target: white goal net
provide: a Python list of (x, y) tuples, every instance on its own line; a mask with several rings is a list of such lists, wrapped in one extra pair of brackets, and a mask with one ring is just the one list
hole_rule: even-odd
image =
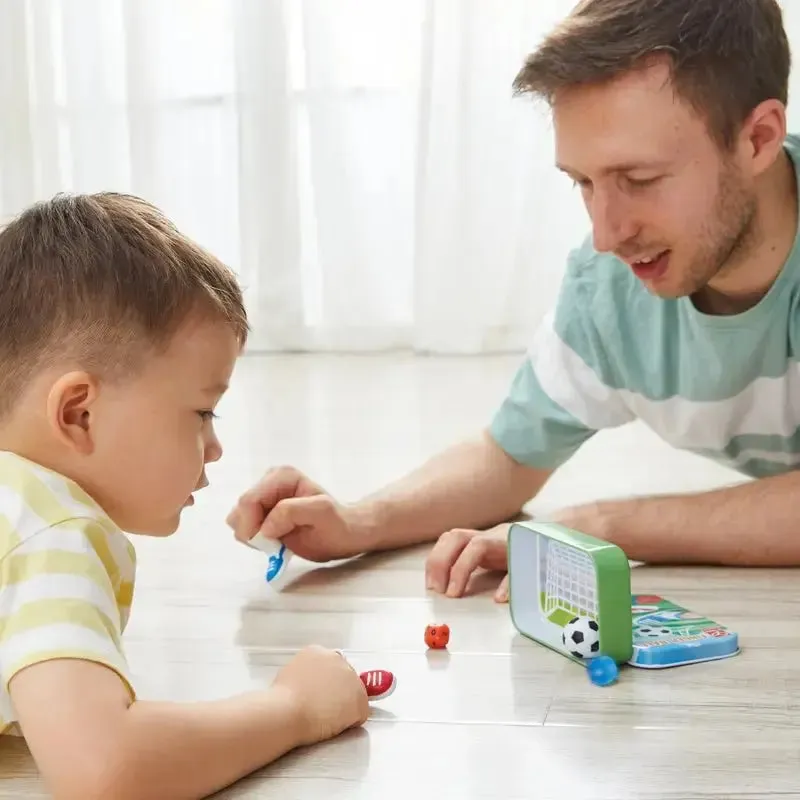
[(596, 577), (593, 562), (589, 554), (572, 548), (554, 540), (549, 540), (545, 549), (546, 565), (543, 610), (547, 618), (557, 611), (565, 612), (573, 616), (583, 616), (597, 619)]

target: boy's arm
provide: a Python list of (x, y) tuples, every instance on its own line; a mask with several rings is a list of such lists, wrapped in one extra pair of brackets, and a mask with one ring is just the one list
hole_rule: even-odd
[(556, 515), (556, 519), (567, 526), (604, 539), (621, 547), (630, 559), (650, 563), (672, 563), (770, 567), (800, 566), (800, 517), (797, 500), (800, 489), (800, 472), (764, 478), (729, 487), (694, 494), (647, 497), (600, 502), (565, 510)]
[(278, 686), (225, 700), (192, 704), (131, 701), (127, 687), (114, 671), (93, 662), (66, 659), (43, 662), (20, 671), (10, 682), (11, 695), (23, 733), (40, 770), (56, 800), (134, 800), (163, 797), (180, 800), (205, 797), (275, 759), (304, 742), (303, 720), (298, 701), (288, 689)]
[(71, 519), (27, 537), (0, 560), (0, 679), (8, 689), (15, 718), (56, 800), (149, 800), (162, 797), (177, 800), (203, 798), (299, 745), (305, 745), (330, 738), (365, 720), (369, 709), (365, 687), (352, 667), (335, 651), (308, 646), (281, 668), (269, 689), (226, 700), (192, 704), (152, 703), (135, 700), (121, 643), (120, 616), (113, 600), (112, 577), (107, 561), (109, 547), (103, 531), (95, 520)]

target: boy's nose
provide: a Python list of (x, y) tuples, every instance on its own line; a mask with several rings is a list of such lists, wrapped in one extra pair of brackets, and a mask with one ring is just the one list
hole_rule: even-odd
[(208, 444), (205, 451), (205, 459), (206, 463), (216, 462), (221, 459), (223, 453), (223, 449), (219, 441), (215, 436)]

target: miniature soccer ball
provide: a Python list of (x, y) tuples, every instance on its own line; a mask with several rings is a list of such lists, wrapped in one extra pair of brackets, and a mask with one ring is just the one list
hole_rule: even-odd
[(574, 617), (564, 627), (562, 635), (562, 643), (571, 655), (580, 658), (589, 658), (599, 653), (600, 644), (598, 623), (593, 619), (586, 617)]
[(651, 639), (658, 639), (671, 636), (672, 632), (669, 628), (656, 626), (638, 626), (634, 632), (636, 637)]

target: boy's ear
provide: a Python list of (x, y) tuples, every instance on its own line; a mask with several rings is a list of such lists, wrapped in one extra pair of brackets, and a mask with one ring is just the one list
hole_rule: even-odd
[(82, 454), (87, 455), (93, 451), (94, 447), (92, 424), (93, 405), (97, 398), (99, 386), (96, 378), (84, 371), (74, 371), (63, 375), (53, 384), (48, 396), (47, 409), (48, 422), (56, 435), (65, 446), (70, 447)]

